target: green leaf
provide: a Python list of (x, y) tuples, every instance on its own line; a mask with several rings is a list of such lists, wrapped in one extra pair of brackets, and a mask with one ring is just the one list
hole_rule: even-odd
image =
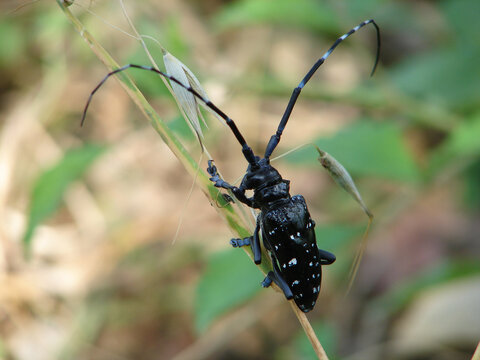
[(214, 20), (216, 26), (221, 30), (239, 26), (246, 26), (254, 24), (274, 24), (284, 26), (292, 26), (298, 28), (302, 28), (322, 33), (337, 34), (339, 27), (335, 14), (328, 3), (311, 0), (298, 0), (294, 1), (288, 0), (245, 0), (233, 2), (224, 7), (222, 11), (217, 14)]
[(195, 309), (195, 325), (198, 332), (202, 332), (206, 330), (211, 323), (218, 317), (253, 297), (261, 288), (260, 282), (263, 280), (263, 275), (245, 253), (238, 249), (232, 249), (214, 254), (209, 260), (207, 267), (201, 278), (196, 290)]
[(476, 0), (451, 0), (440, 2), (440, 9), (442, 9), (447, 17), (456, 33), (455, 41), (462, 43), (469, 43), (475, 46), (480, 46), (480, 37), (477, 35), (480, 34), (480, 23), (478, 20), (478, 14), (480, 14), (480, 2)]
[[(408, 56), (391, 71), (391, 78), (394, 85), (404, 92), (418, 100), (431, 102), (440, 107), (475, 107), (478, 101), (477, 95), (480, 91), (478, 60), (480, 56), (480, 24), (477, 20), (480, 9), (480, 2), (473, 0), (450, 0), (440, 2), (439, 7), (448, 23), (445, 25), (452, 27), (450, 33), (442, 34), (442, 48), (424, 51), (419, 55)], [(426, 41), (432, 44), (439, 41), (434, 38)], [(412, 28), (412, 24), (405, 24), (408, 29)]]
[(407, 94), (420, 100), (431, 102), (440, 106), (459, 107), (474, 106), (478, 101), (477, 95), (480, 91), (480, 68), (477, 63), (480, 56), (480, 47), (466, 46), (453, 46), (446, 49), (436, 50), (417, 56), (408, 58), (391, 70), (391, 80), (396, 87)]
[[(367, 121), (358, 121), (329, 138), (319, 138), (314, 141), (322, 150), (326, 151), (336, 158), (352, 175), (360, 175), (375, 176), (398, 181), (417, 181), (419, 173), (415, 163), (404, 143), (402, 131), (398, 126), (388, 123), (375, 123)], [(313, 164), (318, 165), (316, 158), (316, 152), (309, 147), (305, 147), (286, 156), (287, 161), (297, 164)]]
[(429, 166), (429, 175), (433, 176), (449, 164), (455, 165), (461, 162), (462, 160), (476, 157), (480, 157), (480, 112), (471, 118), (465, 120), (451, 132), (447, 139), (432, 153)]
[(87, 145), (83, 147), (69, 150), (59, 162), (43, 172), (36, 181), (33, 187), (33, 191), (31, 195), (30, 208), (28, 223), (23, 239), (24, 248), (28, 251), (31, 245), (31, 240), (36, 227), (55, 212), (59, 207), (63, 194), (69, 185), (80, 177), (88, 167), (105, 149), (105, 147), (94, 145)]
[(466, 170), (465, 179), (465, 189), (463, 198), (465, 203), (470, 210), (476, 211), (480, 210), (480, 157)]

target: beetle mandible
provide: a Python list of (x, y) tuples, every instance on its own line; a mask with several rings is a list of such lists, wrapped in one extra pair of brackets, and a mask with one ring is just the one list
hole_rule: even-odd
[[(155, 72), (186, 89), (222, 118), (230, 128), (242, 148), (243, 154), (248, 163), (248, 167), (239, 187), (233, 186), (220, 178), (213, 160), (209, 160), (207, 170), (210, 175), (210, 179), (216, 187), (231, 191), (239, 201), (252, 208), (259, 210), (253, 235), (242, 239), (231, 239), (230, 244), (235, 247), (251, 246), (255, 264), (261, 264), (260, 232), (264, 246), (271, 256), (273, 267), (262, 282), (262, 286), (267, 287), (274, 281), (280, 288), (288, 300), (293, 299), (300, 310), (307, 312), (313, 309), (320, 291), (322, 272), (321, 266), (332, 264), (336, 259), (334, 254), (318, 248), (314, 231), (315, 223), (311, 218), (304, 197), (300, 195), (291, 196), (289, 190), (289, 180), (284, 179), (270, 163), (270, 157), (277, 146), (300, 93), (303, 88), (318, 69), (341, 42), (367, 24), (372, 24), (375, 28), (377, 36), (377, 49), (375, 62), (371, 74), (375, 72), (378, 63), (380, 50), (380, 30), (375, 21), (371, 19), (361, 23), (337, 39), (329, 49), (312, 67), (293, 91), (275, 134), (269, 140), (263, 158), (256, 156), (238, 129), (234, 121), (209, 100), (205, 98), (189, 85), (184, 84), (175, 78), (153, 67), (131, 64), (126, 65), (107, 74), (91, 93), (84, 110), (81, 124), (85, 119), (87, 110), (94, 94), (110, 76), (128, 69), (133, 68)], [(253, 197), (246, 197), (246, 190), (253, 190)]]

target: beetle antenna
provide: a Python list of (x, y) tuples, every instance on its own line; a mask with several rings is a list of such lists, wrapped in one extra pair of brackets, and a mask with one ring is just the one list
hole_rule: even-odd
[(247, 161), (253, 166), (258, 166), (257, 160), (252, 150), (238, 129), (234, 121), (208, 99), (207, 99), (190, 86), (184, 84), (177, 79), (153, 67), (133, 64), (128, 64), (108, 73), (90, 94), (83, 112), (81, 122), (81, 126), (83, 126), (90, 103), (94, 95), (105, 82), (112, 76), (131, 68), (154, 72), (174, 82), (192, 94), (199, 99), (209, 108), (221, 117), (231, 129), (235, 137), (242, 147), (242, 151)]
[(330, 48), (313, 66), (294, 90), (292, 94), (286, 109), (282, 117), (276, 132), (270, 139), (266, 149), (264, 157), (268, 160), (279, 142), (282, 134), (292, 112), (293, 108), (302, 89), (314, 74), (316, 71), (325, 61), (341, 42), (364, 26), (368, 24), (372, 23), (376, 30), (377, 36), (377, 49), (375, 62), (371, 74), (373, 75), (378, 64), (380, 52), (380, 31), (378, 26), (372, 18), (363, 22), (345, 34), (338, 38)]

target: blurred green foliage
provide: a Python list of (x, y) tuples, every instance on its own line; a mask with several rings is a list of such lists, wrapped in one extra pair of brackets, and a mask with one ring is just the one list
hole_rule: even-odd
[[(330, 138), (321, 137), (314, 141), (322, 150), (335, 155), (336, 159), (353, 175), (364, 176), (370, 176), (401, 181), (414, 181), (418, 179), (418, 171), (414, 159), (405, 145), (401, 129), (393, 123), (373, 123), (369, 119), (358, 121), (340, 131)], [(313, 166), (318, 163), (315, 152), (308, 147), (287, 155), (286, 159), (293, 164), (308, 165)]]
[(0, 43), (2, 44), (2, 48), (0, 52), (0, 65), (5, 66), (9, 66), (20, 57), (24, 50), (26, 46), (26, 38), (21, 25), (11, 20), (5, 21), (0, 21)]
[[(480, 202), (472, 199), (480, 199), (479, 183), (480, 135), (479, 120), (480, 68), (479, 23), (475, 17), (480, 11), (480, 2), (469, 0), (449, 0), (433, 3), (425, 11), (437, 12), (440, 23), (437, 31), (426, 32), (426, 20), (416, 11), (415, 4), (386, 1), (341, 2), (337, 7), (326, 1), (243, 1), (232, 2), (223, 7), (213, 19), (217, 30), (224, 31), (247, 26), (270, 25), (279, 29), (291, 27), (314, 33), (337, 36), (346, 30), (345, 24), (353, 25), (367, 18), (375, 18), (381, 29), (384, 48), (381, 57), (386, 57), (392, 64), (381, 65), (376, 86), (359, 86), (355, 104), (364, 111), (363, 116), (330, 137), (315, 137), (312, 142), (336, 157), (356, 178), (392, 180), (411, 189), (427, 189), (448, 171), (466, 176), (469, 204), (478, 211)], [(385, 294), (381, 301), (388, 308), (387, 313), (396, 313), (406, 306), (411, 298), (427, 287), (480, 273), (480, 267), (476, 262), (463, 261), (427, 265), (423, 274), (409, 279)], [(338, 252), (343, 242), (352, 246), (362, 229), (345, 224), (317, 228), (317, 237), (322, 248)], [(442, 132), (440, 144), (426, 148), (426, 165), (417, 158), (409, 143), (409, 133), (418, 132), (428, 135), (429, 123), (417, 123), (418, 117), (428, 116), (422, 109), (433, 109), (440, 117), (437, 126), (435, 117), (429, 120), (433, 130)], [(298, 167), (318, 167), (316, 152), (309, 147), (305, 147), (286, 156), (287, 162)], [(400, 109), (400, 113), (383, 116), (370, 110), (389, 106)], [(291, 90), (278, 90), (278, 79), (272, 78), (272, 94), (287, 96)], [(408, 37), (417, 37), (422, 49), (408, 48)], [(403, 37), (405, 41), (392, 54), (384, 53), (399, 45), (390, 43)], [(327, 343), (332, 335), (330, 329), (321, 333), (320, 338)], [(319, 87), (314, 80), (306, 88), (303, 96), (308, 97), (309, 88)], [(349, 268), (345, 262), (340, 268), (344, 278)], [(228, 272), (229, 265), (225, 263), (225, 268), (216, 268), (220, 272)], [(369, 98), (381, 99), (381, 103), (369, 102)], [(354, 46), (352, 39), (343, 47)], [(393, 32), (399, 33), (396, 38), (389, 38)], [(301, 358), (313, 358), (311, 354)], [(347, 102), (354, 98), (346, 96)], [(311, 349), (308, 343), (304, 348)]]
[(230, 249), (212, 255), (209, 259), (205, 270), (200, 281), (197, 285), (195, 303), (195, 326), (198, 332), (204, 332), (213, 321), (218, 317), (241, 304), (255, 295), (261, 288), (260, 283), (263, 279), (262, 274), (251, 264), (251, 260), (242, 252), (235, 249)]
[(64, 193), (70, 185), (81, 177), (88, 168), (95, 160), (99, 156), (107, 149), (104, 146), (88, 144), (78, 148), (72, 149), (65, 153), (62, 159), (42, 173), (35, 182), (31, 196), (30, 210), (28, 220), (28, 224), (23, 239), (24, 246), (27, 251), (31, 245), (31, 240), (34, 232), (37, 226), (53, 214), (59, 207)]
[(467, 118), (457, 127), (451, 131), (441, 145), (431, 153), (430, 170), (430, 174), (432, 177), (437, 174), (446, 167), (451, 166), (455, 166), (458, 162), (469, 161), (469, 162), (478, 157), (480, 153), (480, 143), (479, 139), (480, 133), (480, 111), (471, 118)]
[(480, 75), (480, 70), (478, 66), (478, 59), (480, 55), (480, 48), (475, 48), (461, 44), (454, 47), (436, 49), (427, 53), (404, 60), (391, 71), (392, 83), (400, 90), (410, 96), (444, 107), (474, 107), (478, 101), (477, 95), (480, 91), (480, 84), (476, 80)]
[(480, 272), (480, 266), (477, 260), (471, 259), (467, 259), (457, 260), (447, 259), (431, 265), (413, 277), (407, 279), (377, 298), (368, 306), (370, 311), (374, 311), (386, 317), (390, 314), (399, 312), (407, 306), (419, 293), (435, 286), (450, 281), (460, 280), (467, 277), (478, 276)]
[[(341, 359), (336, 353), (336, 349), (338, 348), (338, 341), (336, 327), (332, 324), (324, 321), (312, 323), (312, 326), (316, 334), (322, 341), (322, 345), (330, 360)], [(306, 360), (313, 360), (318, 359), (309, 341), (304, 333), (298, 333), (292, 342), (293, 346), (293, 354), (289, 354), (290, 358)], [(284, 359), (280, 354), (278, 359)]]
[[(347, 94), (338, 95), (313, 80), (302, 93), (301, 99), (336, 102), (354, 106), (360, 114), (348, 125), (329, 137), (318, 134), (306, 134), (306, 141), (312, 141), (339, 160), (355, 178), (364, 184), (384, 181), (420, 194), (425, 193), (447, 175), (453, 178), (462, 195), (458, 205), (467, 215), (477, 216), (480, 209), (480, 108), (478, 101), (480, 90), (480, 21), (480, 2), (476, 0), (444, 0), (436, 2), (408, 2), (371, 0), (338, 2), (306, 0), (240, 0), (223, 3), (210, 15), (207, 26), (221, 36), (246, 27), (269, 26), (280, 31), (295, 29), (326, 42), (331, 41), (365, 19), (374, 18), (380, 26), (383, 39), (382, 61), (375, 77)], [(37, 69), (62, 57), (53, 48), (62, 49), (65, 43), (76, 45), (72, 51), (87, 70), (93, 57), (58, 11), (44, 6), (29, 23), (3, 18), (0, 22), (0, 64), (4, 75), (1, 82), (9, 83), (8, 72), (17, 73), (19, 65), (29, 61), (30, 66), (20, 66), (23, 70)], [(261, 289), (262, 275), (242, 252), (232, 248), (201, 260), (206, 264), (196, 289), (192, 309), (194, 321), (192, 327), (203, 334), (214, 321), (252, 299)], [(480, 274), (480, 266), (475, 258), (475, 248), (463, 254), (447, 247), (445, 257), (436, 262), (428, 263), (412, 276), (377, 293), (373, 291), (363, 300), (369, 303), (368, 309), (380, 309), (385, 317), (395, 318), (424, 290), (440, 284)], [(23, 240), (25, 247), (29, 248), (35, 228), (54, 214), (60, 207), (63, 194), (72, 183), (80, 178), (105, 148), (97, 145), (86, 145), (80, 148), (67, 151), (63, 159), (40, 174), (31, 191), (28, 223)], [(359, 217), (340, 214), (333, 224), (317, 224), (316, 232), (320, 247), (341, 254), (335, 268), (329, 268), (337, 281), (344, 280), (349, 268), (349, 261), (364, 227), (362, 213), (352, 200), (352, 205)], [(180, 14), (175, 14), (162, 23), (148, 17), (135, 20), (140, 32), (157, 38), (170, 52), (189, 65), (193, 62), (189, 36), (181, 28)], [(310, 148), (304, 148), (286, 156), (285, 162), (299, 170), (310, 169), (322, 172), (317, 160), (317, 153)], [(137, 82), (148, 96), (164, 96), (168, 94), (158, 77), (143, 71), (132, 72)], [(332, 359), (338, 351), (338, 341), (335, 326), (323, 321), (315, 328)], [(302, 332), (291, 342), (300, 359), (312, 358), (311, 348)], [(287, 85), (273, 75), (270, 94), (287, 100), (295, 83)], [(174, 117), (168, 126), (187, 141), (196, 141), (179, 117)], [(373, 199), (385, 205), (394, 197), (380, 189), (375, 193), (366, 185), (366, 204)], [(373, 55), (352, 37), (341, 46), (358, 50), (358, 59)], [(142, 49), (136, 47), (123, 61), (146, 64), (148, 60)], [(158, 46), (145, 39), (154, 57), (161, 63), (161, 52)], [(413, 149), (411, 134), (425, 140), (420, 149)], [(322, 201), (330, 204), (339, 191), (332, 188)], [(169, 295), (165, 290), (154, 299), (160, 301)], [(30, 35), (35, 33), (37, 44), (32, 46)], [(258, 87), (254, 96), (266, 95)], [(337, 209), (329, 208), (335, 220)], [(418, 122), (420, 117), (431, 117), (426, 121)], [(368, 39), (370, 35), (364, 33), (362, 40)], [(265, 88), (270, 84), (259, 84)]]
[(223, 31), (234, 27), (264, 24), (272, 24), (279, 25), (283, 27), (288, 26), (305, 29), (322, 33), (334, 33), (338, 28), (338, 24), (331, 5), (326, 2), (322, 2), (311, 0), (298, 0), (293, 2), (289, 0), (267, 0), (263, 1), (249, 0), (243, 0), (231, 3), (223, 8), (215, 17), (215, 24), (219, 31)]

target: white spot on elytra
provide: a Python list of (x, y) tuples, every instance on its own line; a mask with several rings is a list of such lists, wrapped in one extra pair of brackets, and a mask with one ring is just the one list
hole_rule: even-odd
[(297, 265), (297, 260), (296, 258), (292, 258), (289, 262), (288, 264), (290, 267), (293, 266)]
[(313, 262), (310, 262), (309, 265), (311, 268), (313, 266)]
[(299, 280), (295, 280), (292, 282), (292, 286), (298, 285), (300, 283)]
[(300, 232), (297, 232), (297, 236), (300, 237)]
[(295, 239), (294, 235), (290, 235), (290, 237), (293, 241)]

